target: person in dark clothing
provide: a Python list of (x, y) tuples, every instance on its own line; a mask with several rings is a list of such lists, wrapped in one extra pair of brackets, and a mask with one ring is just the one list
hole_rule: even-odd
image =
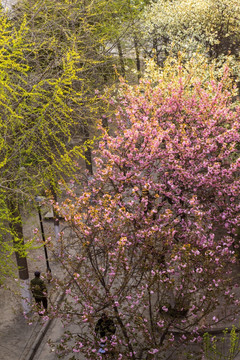
[(108, 317), (106, 313), (103, 313), (97, 323), (95, 327), (95, 331), (97, 335), (99, 334), (101, 338), (99, 353), (103, 354), (105, 352), (104, 348), (106, 345), (107, 338), (109, 341), (115, 333), (116, 332), (116, 328), (114, 323), (113, 320)]
[(35, 274), (35, 278), (31, 280), (30, 284), (30, 288), (33, 296), (37, 305), (38, 310), (40, 311), (41, 309), (41, 303), (46, 312), (47, 310), (48, 303), (47, 298), (47, 289), (45, 284), (43, 280), (41, 279), (40, 278), (40, 273), (39, 271), (35, 271), (34, 276)]
[(101, 338), (107, 337), (110, 338), (115, 333), (116, 329), (115, 325), (112, 319), (111, 319), (106, 315), (108, 314), (103, 313), (97, 323), (95, 329), (96, 334), (98, 334), (99, 333)]

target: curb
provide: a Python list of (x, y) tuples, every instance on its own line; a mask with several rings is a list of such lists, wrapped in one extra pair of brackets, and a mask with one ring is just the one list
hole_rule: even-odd
[[(55, 319), (53, 318), (51, 318), (42, 325), (41, 328), (38, 333), (37, 337), (34, 339), (30, 348), (26, 345), (25, 349), (22, 354), (19, 360), (33, 360), (40, 346), (43, 339), (50, 327), (50, 326)], [(55, 303), (58, 305), (60, 305), (64, 298), (66, 294), (64, 290), (63, 292), (56, 295), (56, 299)], [(28, 342), (31, 342), (31, 336), (29, 340)], [(28, 350), (25, 350), (27, 349), (28, 347)]]
[[(54, 320), (56, 319), (52, 318), (48, 320), (41, 326), (41, 327), (35, 339), (36, 340), (33, 340), (31, 347), (26, 351), (24, 351), (19, 359), (20, 360), (33, 360), (42, 342), (42, 341)], [(63, 293), (59, 294), (56, 299), (56, 302), (59, 306), (63, 300), (65, 296), (65, 295), (64, 291)], [(37, 323), (34, 329), (35, 330), (37, 326)], [(30, 337), (30, 339), (29, 342), (31, 339)]]
[[(223, 332), (226, 331), (229, 335), (232, 329), (232, 325), (229, 326), (227, 326), (219, 328), (207, 329), (199, 331), (198, 334), (202, 336), (206, 333), (208, 333), (211, 335), (223, 335)], [(187, 334), (191, 334), (191, 331), (184, 331), (186, 332), (179, 330), (168, 330), (167, 333), (171, 333), (176, 335)], [(236, 333), (240, 332), (240, 328), (235, 326), (236, 330), (235, 328)]]
[(33, 360), (37, 351), (38, 350), (41, 343), (49, 328), (53, 320), (54, 319), (50, 319), (44, 324), (43, 325), (38, 334), (37, 337), (33, 343), (33, 344), (28, 352), (28, 353), (24, 358), (24, 360)]

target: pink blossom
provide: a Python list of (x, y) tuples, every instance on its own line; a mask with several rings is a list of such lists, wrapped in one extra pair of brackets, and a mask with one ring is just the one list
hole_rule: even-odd
[(155, 354), (159, 352), (159, 350), (155, 348), (156, 349), (152, 349), (148, 351), (148, 353), (153, 354)]
[[(98, 319), (104, 310), (116, 322), (117, 336), (111, 343), (121, 347), (122, 358), (130, 357), (129, 342), (133, 347), (132, 351), (138, 351), (140, 347), (148, 349), (153, 355), (159, 351), (153, 339), (159, 340), (164, 327), (173, 333), (164, 338), (164, 346), (171, 348), (176, 345), (173, 332), (191, 328), (194, 335), (192, 342), (201, 341), (195, 324), (208, 327), (219, 321), (216, 316), (219, 299), (225, 294), (226, 316), (230, 315), (231, 309), (238, 304), (233, 291), (228, 291), (228, 286), (232, 288), (230, 269), (236, 257), (233, 251), (233, 233), (240, 224), (239, 188), (240, 180), (237, 174), (239, 167), (236, 150), (240, 142), (240, 108), (233, 108), (229, 74), (221, 80), (217, 79), (206, 82), (205, 76), (193, 83), (189, 74), (179, 77), (177, 68), (169, 76), (169, 67), (166, 77), (142, 79), (138, 85), (128, 86), (122, 79), (119, 85), (120, 98), (115, 98), (113, 102), (116, 109), (112, 109), (111, 130), (107, 131), (99, 126), (99, 141), (94, 144), (93, 158), (94, 174), (90, 177), (81, 171), (77, 174), (79, 186), (77, 195), (72, 188), (67, 199), (58, 208), (58, 213), (67, 220), (66, 231), (58, 243), (64, 250), (59, 260), (71, 279), (60, 281), (58, 287), (73, 295), (73, 301), (65, 303), (61, 310), (56, 309), (56, 314), (74, 324), (80, 315), (82, 320), (83, 356), (92, 357), (93, 345), (89, 337), (89, 330), (92, 335)], [(181, 312), (182, 318), (175, 317), (172, 309)], [(182, 341), (188, 340), (186, 334), (181, 334)], [(199, 321), (204, 317), (206, 324), (202, 325)], [(123, 325), (126, 333), (120, 331)]]

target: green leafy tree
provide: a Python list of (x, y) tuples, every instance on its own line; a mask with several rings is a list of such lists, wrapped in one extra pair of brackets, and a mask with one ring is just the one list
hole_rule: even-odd
[[(110, 11), (113, 19), (118, 10), (107, 7), (108, 3), (97, 1), (93, 3), (74, 1), (42, 2), (20, 1), (13, 9), (11, 23), (3, 13), (2, 20), (6, 26), (6, 32), (2, 36), (3, 48), (1, 94), (2, 92), (1, 131), (2, 140), (1, 145), (1, 185), (3, 200), (8, 210), (9, 229), (14, 241), (14, 247), (20, 244), (24, 247), (21, 212), (29, 198), (33, 198), (40, 191), (49, 185), (56, 190), (58, 180), (75, 171), (77, 156), (85, 156), (88, 169), (92, 173), (90, 146), (99, 113), (105, 112), (95, 95), (94, 90), (102, 86), (113, 73), (112, 67), (113, 61), (105, 47), (107, 39), (106, 22)], [(27, 268), (26, 253), (17, 249), (17, 261), (21, 281), (27, 281), (29, 276)], [(74, 145), (74, 137), (78, 138), (78, 143)], [(5, 41), (8, 34), (9, 41)], [(83, 141), (79, 143), (79, 136)], [(115, 6), (117, 2), (110, 3)]]
[[(127, 37), (138, 14), (138, 10), (143, 8), (144, 1), (136, 0), (132, 2), (115, 0), (107, 1), (84, 1), (80, 0), (68, 1), (30, 1), (22, 0), (17, 2), (13, 9), (12, 14), (15, 25), (19, 27), (18, 22), (26, 18), (29, 31), (24, 41), (34, 44), (26, 55), (27, 64), (32, 68), (27, 81), (32, 88), (41, 86), (45, 93), (41, 93), (39, 98), (44, 97), (44, 104), (53, 97), (55, 102), (57, 92), (58, 99), (54, 111), (61, 113), (60, 108), (66, 107), (64, 100), (58, 101), (61, 94), (57, 89), (53, 90), (53, 83), (57, 78), (60, 83), (63, 72), (67, 73), (62, 65), (70, 67), (68, 58), (69, 50), (75, 52), (75, 63), (77, 67), (76, 75), (73, 82), (64, 88), (65, 96), (67, 91), (81, 91), (81, 100), (76, 103), (68, 93), (67, 106), (71, 106), (72, 111), (70, 121), (75, 124), (68, 133), (69, 137), (67, 143), (76, 142), (84, 143), (86, 167), (92, 174), (91, 151), (92, 140), (96, 134), (98, 119), (105, 115), (107, 109), (94, 93), (100, 90), (100, 94), (105, 86), (110, 86), (116, 79), (115, 72), (112, 66), (120, 64), (120, 73), (125, 74), (124, 60), (121, 45), (121, 39)], [(39, 107), (40, 102), (37, 97), (34, 103), (25, 108), (25, 117), (29, 118), (31, 122), (43, 111), (44, 117), (51, 119), (53, 113), (51, 106), (47, 105), (47, 109)], [(114, 46), (119, 49), (119, 60), (111, 53)], [(49, 159), (45, 157), (45, 162), (49, 163)], [(59, 123), (60, 114), (56, 122)], [(137, 64), (141, 63), (138, 58)], [(30, 113), (26, 111), (27, 107)], [(72, 86), (72, 90), (68, 88)], [(53, 151), (55, 146), (54, 142)]]
[[(0, 40), (1, 44), (0, 63), (0, 90), (1, 100), (0, 109), (1, 123), (0, 127), (1, 141), (1, 157), (0, 196), (3, 202), (4, 217), (2, 232), (3, 236), (6, 232), (12, 235), (14, 247), (16, 253), (20, 279), (25, 290), (27, 291), (28, 273), (22, 226), (22, 209), (37, 193), (51, 184), (55, 184), (57, 178), (73, 171), (74, 165), (73, 161), (82, 153), (82, 145), (74, 146), (70, 142), (77, 117), (72, 115), (77, 108), (76, 104), (80, 104), (83, 97), (82, 89), (77, 89), (73, 82), (78, 80), (77, 73), (79, 69), (79, 56), (73, 48), (69, 48), (63, 55), (59, 64), (62, 73), (52, 73), (51, 77), (33, 73), (28, 57), (32, 57), (35, 50), (34, 44), (26, 40), (30, 32), (24, 20), (16, 29), (4, 13), (1, 13), (1, 27)], [(4, 224), (7, 219), (9, 225)]]
[[(1, 152), (0, 163), (1, 171), (0, 190), (1, 212), (0, 216), (1, 228), (1, 251), (3, 262), (1, 266), (1, 276), (8, 274), (10, 270), (11, 257), (10, 256), (13, 249), (17, 248), (16, 252), (17, 262), (21, 268), (19, 273), (22, 280), (25, 280), (28, 275), (27, 270), (27, 265), (25, 255), (23, 255), (24, 248), (23, 240), (15, 237), (14, 226), (8, 226), (8, 222), (11, 217), (7, 200), (9, 200), (8, 196), (8, 192), (16, 178), (17, 168), (12, 169), (13, 171), (7, 170), (9, 161), (13, 160), (17, 151), (17, 147), (12, 148), (12, 136), (8, 136), (10, 132), (13, 136), (12, 129), (12, 123), (19, 124), (21, 120), (16, 111), (14, 106), (20, 98), (25, 96), (26, 92), (24, 88), (26, 74), (29, 68), (24, 61), (24, 52), (28, 47), (23, 40), (23, 35), (25, 26), (24, 22), (18, 31), (14, 30), (1, 9), (0, 18), (0, 49), (0, 112), (1, 116), (0, 129), (0, 144)], [(13, 235), (14, 243), (13, 247), (8, 244), (8, 234)], [(14, 175), (11, 181), (9, 175), (10, 171)], [(20, 135), (16, 132), (16, 138)]]

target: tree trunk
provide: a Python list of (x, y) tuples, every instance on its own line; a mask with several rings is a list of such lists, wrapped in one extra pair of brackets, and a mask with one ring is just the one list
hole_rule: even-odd
[[(91, 149), (88, 144), (86, 144), (85, 157), (86, 170), (87, 169), (88, 169), (90, 174), (93, 175), (92, 160), (91, 153)], [(84, 138), (84, 142), (88, 142), (90, 139), (90, 134), (87, 126), (85, 124), (83, 131)]]
[[(53, 206), (53, 218), (55, 234), (55, 238), (56, 242), (57, 242), (59, 238), (60, 228), (60, 224), (59, 220), (58, 215), (57, 215), (55, 210)], [(50, 185), (50, 188), (51, 194), (53, 197), (55, 204), (57, 201), (57, 194), (55, 190), (53, 185)]]
[(23, 230), (20, 211), (18, 201), (12, 195), (8, 200), (8, 207), (10, 211), (11, 217), (9, 221), (9, 224), (11, 231), (13, 239), (13, 243), (15, 250), (16, 260), (18, 268), (21, 290), (22, 304), (23, 312), (26, 313), (30, 311), (30, 306), (31, 296), (29, 288), (29, 275), (26, 254), (25, 256), (24, 249), (24, 243)]
[(135, 34), (134, 37), (134, 43), (136, 58), (136, 67), (137, 69), (138, 83), (141, 77), (141, 71), (140, 56), (138, 42), (137, 36)]
[(159, 66), (159, 61), (158, 54), (159, 56), (158, 51), (158, 42), (156, 37), (154, 37), (153, 40), (153, 48), (155, 55), (155, 60), (157, 65)]
[(125, 70), (124, 59), (121, 43), (119, 39), (117, 41), (117, 47), (119, 55), (120, 66), (121, 70), (121, 74), (124, 78), (125, 76)]
[(133, 347), (132, 346), (130, 339), (128, 336), (127, 331), (123, 323), (118, 311), (118, 308), (114, 305), (113, 307), (115, 316), (117, 320), (118, 324), (119, 324), (125, 339), (126, 340), (129, 352), (132, 354), (132, 359), (136, 359)]
[(102, 117), (102, 125), (104, 128), (105, 129), (108, 131), (109, 129), (108, 121), (107, 117)]

